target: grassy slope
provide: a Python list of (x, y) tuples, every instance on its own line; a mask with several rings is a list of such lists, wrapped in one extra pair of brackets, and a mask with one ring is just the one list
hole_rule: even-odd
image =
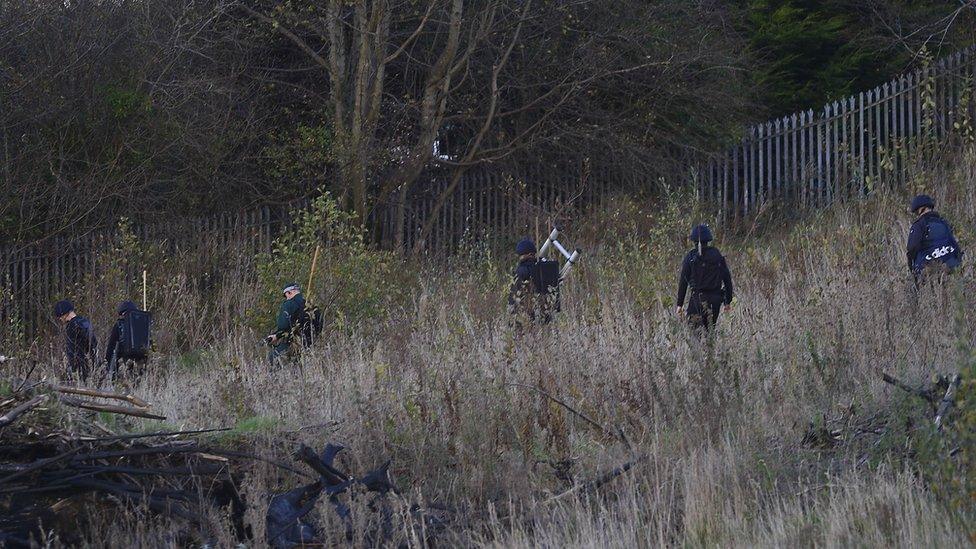
[[(267, 373), (255, 332), (238, 327), (202, 351), (161, 360), (159, 370), (135, 382), (134, 391), (154, 402), (176, 425), (195, 427), (242, 424), (232, 438), (284, 459), (299, 441), (318, 447), (332, 439), (350, 447), (348, 468), (359, 471), (391, 456), (406, 499), (447, 503), (469, 520), (450, 534), (458, 542), (501, 546), (768, 545), (863, 545), (950, 546), (971, 543), (972, 517), (942, 504), (914, 463), (920, 442), (905, 435), (903, 423), (921, 406), (880, 382), (880, 368), (913, 382), (958, 369), (976, 330), (971, 313), (976, 297), (970, 257), (964, 274), (950, 285), (913, 296), (902, 250), (909, 221), (902, 195), (880, 193), (872, 200), (839, 206), (799, 221), (770, 215), (719, 240), (736, 278), (738, 299), (734, 313), (722, 321), (712, 347), (703, 346), (672, 316), (674, 280), (692, 215), (678, 204), (643, 212), (638, 204), (621, 202), (611, 216), (590, 221), (586, 261), (565, 290), (564, 312), (553, 327), (514, 341), (504, 311), (502, 278), (475, 258), (459, 269), (461, 279), (420, 269), (405, 305), (380, 325), (355, 334), (338, 334), (292, 370)], [(646, 462), (588, 497), (547, 500), (567, 486), (553, 465), (567, 461), (569, 473), (582, 480), (629, 459), (626, 446), (515, 383), (541, 386), (601, 423), (621, 427)], [(919, 176), (912, 188), (931, 187), (968, 248), (974, 244), (976, 157), (952, 169)], [(850, 424), (885, 427), (885, 434), (844, 432), (845, 441), (828, 450), (811, 449), (799, 443), (809, 425), (841, 418), (853, 408)], [(243, 489), (255, 505), (248, 518), (263, 539), (262, 500), (296, 482), (257, 464)], [(159, 539), (166, 526), (116, 519), (111, 534), (133, 543)], [(184, 287), (181, 300), (173, 296), (168, 329), (194, 330), (176, 323), (177, 311), (203, 299)], [(256, 289), (240, 286), (218, 298), (244, 304)]]

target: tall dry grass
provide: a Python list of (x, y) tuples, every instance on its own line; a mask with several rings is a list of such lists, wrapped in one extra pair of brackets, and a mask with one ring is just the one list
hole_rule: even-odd
[[(298, 442), (318, 447), (332, 440), (349, 447), (344, 466), (361, 471), (392, 457), (403, 510), (418, 502), (444, 504), (455, 511), (455, 522), (439, 543), (469, 546), (627, 547), (640, 546), (962, 546), (974, 543), (973, 509), (945, 504), (917, 459), (924, 443), (904, 424), (924, 421), (922, 405), (881, 382), (881, 369), (914, 383), (961, 368), (976, 333), (972, 312), (976, 299), (972, 261), (946, 284), (914, 290), (902, 249), (909, 224), (905, 198), (918, 189), (931, 190), (967, 249), (976, 241), (976, 155), (919, 173), (910, 190), (880, 191), (869, 200), (844, 203), (798, 220), (773, 214), (718, 234), (736, 283), (737, 302), (707, 342), (690, 332), (672, 313), (678, 263), (687, 245), (683, 236), (697, 214), (676, 195), (661, 204), (621, 200), (610, 214), (589, 220), (585, 260), (564, 289), (562, 313), (554, 324), (515, 338), (504, 311), (505, 269), (476, 252), (445, 265), (406, 265), (410, 289), (383, 319), (335, 331), (290, 368), (269, 372), (249, 308), (262, 292), (253, 274), (254, 258), (231, 254), (210, 290), (193, 286), (175, 263), (165, 287), (154, 289), (160, 350), (148, 374), (126, 382), (180, 428), (237, 426), (220, 440), (285, 460)], [(242, 483), (257, 547), (264, 538), (263, 512), (270, 495), (291, 487), (299, 480), (257, 463)], [(166, 521), (114, 518), (109, 530), (92, 529), (94, 545), (155, 546), (172, 543)], [(598, 490), (554, 498), (573, 483), (588, 480), (638, 454), (647, 459)], [(840, 441), (827, 449), (800, 442), (809, 429), (843, 427)], [(527, 386), (545, 390), (609, 429), (597, 429)], [(423, 545), (418, 525), (406, 519), (394, 542)], [(224, 519), (214, 515), (212, 535), (224, 547), (234, 542)], [(92, 303), (118, 289), (89, 287)], [(325, 503), (319, 515), (335, 523)], [(57, 353), (54, 342), (35, 351)], [(126, 428), (155, 428), (147, 422)]]

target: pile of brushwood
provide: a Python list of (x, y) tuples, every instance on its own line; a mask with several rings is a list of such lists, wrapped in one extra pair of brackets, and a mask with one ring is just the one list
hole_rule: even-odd
[[(86, 531), (94, 515), (111, 516), (113, 511), (130, 511), (139, 516), (154, 514), (168, 517), (178, 530), (171, 541), (179, 545), (209, 545), (215, 538), (212, 527), (228, 516), (237, 539), (242, 542), (256, 542), (243, 517), (247, 506), (238, 488), (250, 462), (260, 460), (312, 482), (273, 497), (267, 509), (267, 543), (277, 547), (307, 546), (321, 539), (353, 540), (353, 507), (358, 514), (357, 523), (374, 525), (365, 533), (371, 543), (389, 542), (394, 533), (409, 530), (401, 521), (408, 520), (425, 532), (427, 541), (446, 525), (446, 515), (440, 510), (401, 505), (388, 471), (390, 462), (358, 478), (339, 471), (333, 460), (343, 447), (329, 444), (321, 455), (302, 445), (293, 458), (311, 468), (313, 474), (269, 458), (207, 443), (200, 435), (226, 429), (121, 433), (119, 426), (127, 423), (118, 416), (163, 420), (145, 401), (133, 395), (65, 385), (44, 382), (0, 384), (0, 547), (38, 546), (52, 540), (68, 545), (81, 544), (95, 532)], [(318, 525), (310, 512), (324, 495), (338, 518), (335, 524)]]
[(29, 384), (25, 382), (6, 388), (0, 400), (0, 546), (29, 546), (43, 539), (56, 539), (68, 545), (82, 541), (83, 529), (78, 527), (94, 512), (120, 508), (137, 509), (169, 516), (186, 525), (185, 541), (205, 539), (207, 508), (230, 507), (241, 536), (246, 537), (240, 518), (243, 514), (243, 503), (235, 487), (230, 465), (234, 453), (203, 447), (194, 436), (214, 430), (157, 432), (122, 434), (105, 425), (123, 424), (111, 417), (123, 416), (161, 420), (165, 418), (152, 412), (148, 403), (132, 395), (40, 382)]
[[(861, 415), (852, 400), (850, 405), (843, 409), (840, 417), (828, 418), (826, 414), (816, 423), (812, 422), (806, 428), (801, 443), (804, 447), (823, 450), (828, 450), (858, 439), (863, 435), (884, 435), (889, 428), (890, 417), (881, 411), (867, 416)], [(936, 376), (931, 382), (913, 386), (882, 371), (882, 381), (891, 385), (928, 403), (930, 420), (937, 431), (942, 431), (955, 405), (956, 394), (962, 379), (959, 374)]]
[[(354, 541), (356, 534), (351, 504), (359, 499), (359, 508), (365, 508), (369, 517), (357, 544), (373, 545), (386, 544), (406, 545), (405, 532), (412, 532), (428, 543), (446, 528), (452, 515), (446, 508), (436, 506), (402, 505), (403, 501), (395, 496), (398, 491), (389, 473), (390, 462), (357, 478), (338, 470), (333, 462), (343, 447), (329, 443), (320, 455), (307, 446), (300, 446), (294, 455), (295, 459), (308, 465), (318, 476), (317, 480), (273, 497), (270, 502), (267, 517), (267, 542), (274, 548), (288, 548), (322, 544), (332, 545), (336, 539)], [(323, 528), (310, 512), (324, 495), (338, 519), (339, 532), (327, 537)]]

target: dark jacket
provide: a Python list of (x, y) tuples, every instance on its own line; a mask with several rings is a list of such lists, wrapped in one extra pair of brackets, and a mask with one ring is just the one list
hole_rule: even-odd
[(124, 319), (119, 318), (113, 326), (110, 332), (106, 349), (105, 350), (105, 361), (110, 363), (122, 336)]
[(519, 282), (530, 281), (534, 281), (538, 260), (534, 257), (521, 260), (517, 266), (515, 272), (515, 280)]
[(69, 368), (73, 371), (81, 371), (85, 370), (97, 361), (97, 340), (91, 323), (86, 317), (76, 316), (65, 325), (65, 351)]
[(299, 319), (305, 307), (305, 301), (303, 295), (299, 294), (283, 302), (276, 320), (276, 333), (281, 334), (291, 331), (295, 324)]
[(955, 238), (951, 226), (937, 213), (932, 211), (924, 214), (913, 223), (909, 233), (907, 247), (907, 258), (909, 267), (912, 271), (917, 273), (922, 271), (928, 263), (937, 260), (941, 261), (951, 268), (959, 267), (961, 260), (961, 249)]
[(707, 296), (721, 297), (725, 304), (730, 304), (733, 298), (733, 289), (731, 275), (725, 259), (717, 248), (705, 245), (700, 256), (696, 247), (687, 253), (683, 261), (679, 281), (677, 303), (679, 307), (684, 305), (687, 290), (690, 285), (693, 292), (703, 293)]
[(524, 294), (529, 293), (534, 293), (538, 291), (536, 283), (537, 259), (534, 257), (530, 257), (519, 262), (515, 270), (512, 284), (509, 291), (508, 302), (510, 312), (514, 312), (513, 307), (524, 298)]

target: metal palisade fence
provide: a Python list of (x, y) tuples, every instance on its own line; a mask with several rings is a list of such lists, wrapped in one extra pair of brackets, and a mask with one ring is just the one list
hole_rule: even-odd
[[(466, 248), (506, 244), (524, 235), (546, 235), (552, 222), (565, 226), (573, 217), (571, 213), (603, 201), (610, 186), (635, 186), (639, 175), (604, 162), (593, 168), (588, 160), (551, 166), (477, 168), (469, 170), (449, 194), (438, 214), (431, 216), (434, 202), (450, 185), (450, 173), (427, 173), (417, 182), (399, 219), (393, 204), (375, 209), (369, 224), (376, 230), (376, 238), (384, 247), (393, 248), (400, 225), (400, 245), (407, 251), (414, 249), (426, 221), (433, 219), (430, 233), (422, 244), (423, 252), (433, 256), (448, 256)], [(100, 277), (121, 275), (120, 283), (132, 297), (142, 292), (138, 277), (142, 269), (154, 266), (138, 264), (137, 257), (112, 270), (107, 267), (113, 256), (121, 255), (123, 234), (115, 227), (80, 236), (51, 238), (39, 243), (0, 246), (0, 355), (6, 339), (29, 340), (54, 326), (50, 311), (54, 302), (81, 290), (84, 283)], [(204, 217), (176, 219), (153, 223), (132, 222), (128, 231), (141, 244), (151, 245), (176, 258), (189, 251), (202, 260), (218, 262), (218, 251), (229, 249), (246, 254), (270, 253), (274, 240), (290, 224), (295, 211), (307, 208), (311, 201), (301, 200), (290, 203)], [(220, 269), (221, 265), (194, 266), (194, 273)]]
[(804, 208), (819, 208), (839, 198), (865, 195), (878, 183), (903, 183), (910, 165), (926, 142), (944, 140), (957, 129), (971, 128), (976, 111), (976, 47), (971, 47), (915, 72), (898, 77), (874, 89), (827, 104), (819, 111), (808, 110), (751, 127), (740, 142), (723, 153), (712, 156), (699, 165), (695, 174), (700, 198), (713, 207), (723, 220), (740, 218), (755, 213), (763, 204), (785, 202)]
[[(806, 111), (750, 128), (739, 144), (702, 162), (688, 162), (701, 199), (725, 220), (753, 215), (766, 203), (790, 203), (809, 208), (821, 207), (840, 197), (865, 195), (879, 182), (903, 182), (909, 165), (926, 141), (943, 140), (959, 126), (969, 125), (976, 114), (974, 82), (976, 74), (976, 46), (876, 88), (825, 106), (820, 112)], [(608, 194), (618, 190), (633, 191), (652, 185), (660, 174), (650, 173), (648, 163), (616, 158), (609, 156), (553, 161), (518, 162), (471, 168), (453, 185), (450, 171), (430, 170), (421, 176), (399, 210), (394, 204), (383, 205), (372, 212), (370, 222), (381, 245), (411, 250), (419, 248), (431, 256), (446, 256), (474, 246), (509, 244), (525, 234), (543, 238), (553, 222), (567, 229), (577, 214), (605, 202)], [(52, 324), (50, 314), (53, 301), (65, 297), (90, 278), (105, 275), (105, 256), (119, 245), (120, 231), (108, 229), (78, 237), (49, 239), (29, 245), (0, 245), (0, 348), (9, 337), (30, 339)], [(143, 224), (133, 219), (132, 234), (141, 242), (150, 243), (172, 253), (215, 250), (232, 246), (243, 252), (270, 252), (273, 240), (288, 224), (293, 210), (308, 207), (308, 200), (232, 213)], [(127, 286), (141, 266), (128, 264)]]
[[(53, 324), (51, 313), (54, 301), (65, 298), (78, 298), (74, 294), (87, 279), (106, 274), (106, 258), (117, 256), (122, 236), (115, 228), (91, 232), (83, 236), (57, 237), (33, 244), (0, 246), (0, 354), (4, 354), (3, 345), (14, 339), (30, 338), (42, 332), (44, 326)], [(247, 242), (253, 250), (269, 251), (272, 242), (291, 210), (305, 206), (307, 201), (277, 206), (265, 206), (246, 212), (182, 219), (158, 223), (131, 225), (131, 234), (141, 242), (149, 242), (174, 255), (189, 251), (206, 251)], [(125, 264), (126, 274), (118, 282), (127, 287), (136, 285), (136, 272), (147, 266)], [(140, 294), (134, 286), (130, 293), (134, 296)]]

